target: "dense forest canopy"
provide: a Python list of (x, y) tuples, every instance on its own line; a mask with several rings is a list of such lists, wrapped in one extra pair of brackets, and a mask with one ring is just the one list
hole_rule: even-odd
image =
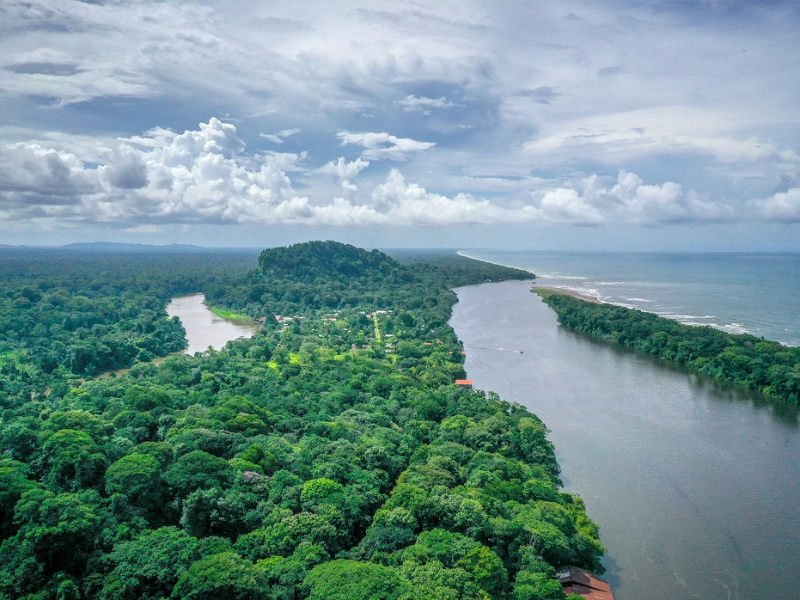
[[(184, 349), (186, 343), (184, 330), (177, 321), (168, 319), (164, 309), (165, 304), (171, 296), (194, 292), (216, 281), (251, 268), (256, 252), (204, 253), (102, 252), (67, 249), (0, 249), (0, 373), (6, 373), (5, 383), (16, 389), (28, 382), (45, 380), (60, 381), (68, 374), (92, 375), (125, 367)], [(11, 390), (0, 383), (0, 392)]]
[(743, 385), (778, 400), (796, 405), (800, 403), (800, 348), (787, 346), (750, 335), (734, 335), (706, 326), (701, 327), (685, 325), (647, 312), (606, 304), (591, 303), (568, 295), (547, 290), (537, 291), (556, 312), (560, 323), (569, 328), (685, 365), (718, 380)]
[[(459, 258), (435, 264), (399, 262), (382, 253), (326, 242), (263, 251), (254, 270), (255, 256), (199, 257), (191, 255), (16, 258), (2, 267), (14, 277), (4, 283), (3, 322), (27, 321), (28, 325), (5, 333), (0, 383), (0, 599), (120, 599), (490, 599), (529, 600), (565, 598), (553, 568), (566, 563), (602, 571), (599, 534), (579, 497), (562, 491), (554, 452), (543, 423), (521, 406), (504, 402), (494, 394), (460, 388), (452, 382), (464, 375), (462, 346), (447, 323), (455, 297), (451, 286), (492, 280), (532, 278), (531, 274)], [(171, 356), (156, 366), (142, 350), (162, 356), (184, 340), (180, 322), (168, 319), (163, 307), (171, 294), (201, 291), (219, 307), (267, 319), (259, 335), (230, 342), (223, 351)], [(108, 364), (96, 358), (76, 370), (73, 353), (80, 344), (115, 347), (126, 342), (138, 350), (109, 365), (134, 364), (128, 372), (95, 376)], [(37, 355), (57, 350), (52, 370)], [(45, 330), (35, 328), (44, 314), (51, 315)], [(146, 346), (148, 335), (164, 342)], [(89, 320), (73, 328), (77, 315)]]
[(377, 250), (369, 252), (347, 245), (330, 242), (312, 242), (288, 247), (264, 250), (259, 257), (258, 268), (232, 280), (219, 281), (204, 288), (207, 297), (212, 303), (226, 306), (239, 313), (262, 317), (271, 317), (275, 314), (302, 314), (319, 310), (361, 307), (383, 309), (399, 306), (412, 310), (423, 307), (432, 308), (440, 304), (439, 295), (444, 294), (451, 302), (442, 304), (445, 318), (449, 316), (450, 305), (455, 302), (452, 287), (506, 279), (530, 279), (534, 276), (529, 272), (473, 260), (450, 254), (446, 260), (437, 255), (434, 263), (416, 261), (404, 264)]

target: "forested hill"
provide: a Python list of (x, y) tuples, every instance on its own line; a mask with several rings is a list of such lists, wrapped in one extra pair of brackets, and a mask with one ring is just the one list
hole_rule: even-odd
[(706, 326), (690, 326), (646, 312), (607, 304), (590, 303), (565, 294), (539, 290), (540, 296), (556, 311), (560, 323), (567, 327), (631, 348), (637, 349), (689, 367), (721, 381), (736, 383), (761, 392), (774, 399), (796, 405), (800, 404), (800, 348), (787, 346), (750, 335), (734, 335)]
[[(230, 293), (262, 313), (295, 306), (252, 338), (230, 342), (223, 351), (171, 356), (158, 365), (142, 361), (123, 374), (81, 379), (62, 367), (47, 373), (31, 368), (20, 353), (0, 373), (0, 489), (0, 600), (129, 600), (234, 598), (238, 600), (564, 600), (554, 568), (567, 563), (602, 571), (599, 534), (579, 497), (562, 491), (554, 452), (543, 423), (533, 414), (490, 393), (456, 387), (454, 380), (464, 376), (462, 346), (446, 321), (456, 297), (449, 289), (454, 280), (438, 267), (402, 265), (383, 255), (332, 244), (310, 244), (268, 252), (271, 274), (259, 269), (220, 275), (218, 263), (186, 260), (194, 278), (224, 293), (223, 278), (235, 281)], [(116, 279), (80, 272), (92, 303), (113, 305), (113, 296), (130, 294), (132, 319), (138, 306), (136, 266), (129, 263), (130, 272)], [(6, 292), (21, 295), (2, 307), (8, 313), (27, 310), (26, 284), (48, 299), (52, 293), (40, 283), (59, 278), (58, 269), (27, 280), (23, 273)], [(459, 283), (502, 278), (505, 271), (483, 264), (470, 275), (468, 262), (459, 264)], [(93, 344), (106, 330), (89, 326), (80, 332), (82, 343)], [(94, 264), (97, 273), (108, 273), (117, 256)], [(303, 268), (327, 272), (320, 282), (305, 276)], [(178, 280), (184, 277), (179, 259), (169, 264)], [(310, 258), (306, 267), (290, 263), (297, 256)], [(341, 285), (331, 297), (328, 285), (335, 279)], [(375, 300), (395, 305), (376, 311)]]
[(260, 255), (258, 268), (235, 279), (206, 286), (204, 290), (209, 301), (242, 314), (271, 318), (276, 314), (293, 314), (322, 309), (337, 309), (360, 306), (384, 309), (395, 307), (416, 308), (421, 304), (439, 304), (438, 295), (443, 294), (454, 300), (451, 289), (458, 286), (510, 279), (534, 279), (534, 275), (527, 271), (476, 261), (452, 254), (445, 259), (440, 257), (432, 264), (423, 260), (404, 264), (377, 250), (368, 251), (349, 245), (329, 241), (296, 244), (288, 247), (264, 250)]

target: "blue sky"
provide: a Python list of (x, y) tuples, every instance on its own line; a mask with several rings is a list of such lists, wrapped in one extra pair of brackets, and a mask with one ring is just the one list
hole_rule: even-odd
[(800, 10), (795, 2), (675, 1), (316, 2), (26, 1), (0, 4), (0, 243), (45, 245), (98, 240), (152, 243), (264, 246), (317, 238), (332, 238), (372, 246), (436, 246), (603, 250), (800, 250), (800, 36)]

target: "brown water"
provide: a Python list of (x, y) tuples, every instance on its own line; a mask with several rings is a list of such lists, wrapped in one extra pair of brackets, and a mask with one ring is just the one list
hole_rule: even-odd
[[(460, 288), (451, 324), (465, 344), (467, 373), (478, 388), (497, 391), (504, 399), (525, 405), (545, 421), (552, 433), (566, 489), (581, 494), (592, 517), (601, 525), (601, 540), (607, 548), (607, 575), (618, 600), (784, 600), (800, 598), (800, 435), (796, 409), (778, 408), (740, 390), (728, 389), (655, 360), (588, 339), (558, 326), (555, 313), (529, 291), (530, 282), (512, 282)], [(522, 350), (521, 354), (487, 348)]]
[(258, 325), (241, 321), (228, 320), (218, 317), (203, 303), (205, 298), (202, 294), (173, 298), (167, 307), (167, 313), (171, 316), (178, 316), (187, 334), (188, 344), (187, 353), (192, 354), (205, 351), (210, 347), (219, 350), (229, 341), (242, 337), (251, 337), (260, 329)]

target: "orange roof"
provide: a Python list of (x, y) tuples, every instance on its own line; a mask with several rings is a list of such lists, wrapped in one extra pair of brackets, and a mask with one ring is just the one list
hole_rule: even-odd
[(473, 380), (467, 380), (459, 379), (454, 381), (456, 385), (465, 386), (472, 386), (473, 384)]
[(568, 566), (563, 568), (557, 573), (557, 577), (564, 587), (565, 593), (574, 593), (582, 596), (590, 600), (615, 600), (609, 584), (601, 580), (594, 574), (583, 570), (574, 566)]

